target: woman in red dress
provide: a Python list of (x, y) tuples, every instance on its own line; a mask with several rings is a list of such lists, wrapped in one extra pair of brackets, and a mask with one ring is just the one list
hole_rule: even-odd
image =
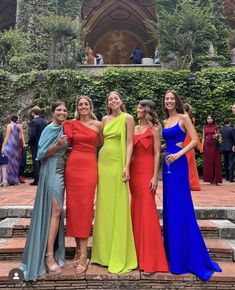
[[(195, 191), (200, 191), (201, 189), (197, 167), (196, 163), (195, 154), (194, 148), (193, 148), (186, 153), (186, 158), (187, 156), (189, 174), (190, 190)], [(193, 124), (195, 124), (195, 120), (193, 116), (192, 109), (192, 108), (189, 104), (185, 103), (184, 106), (184, 108), (187, 113)], [(189, 134), (187, 134), (184, 141), (183, 146), (186, 147), (191, 141)], [(200, 141), (198, 134), (197, 136), (198, 142), (197, 147), (200, 152), (201, 154), (202, 152), (202, 145)]]
[(161, 141), (160, 132), (160, 125), (158, 121), (156, 112), (154, 110), (155, 104), (149, 100), (141, 100), (137, 108), (137, 116), (139, 120), (139, 125), (135, 127), (134, 144), (133, 155), (130, 170), (130, 182), (132, 219), (135, 242), (137, 253), (139, 269), (146, 273), (163, 272), (168, 272), (168, 265), (162, 239), (160, 226), (155, 201), (155, 195), (158, 184), (158, 176), (160, 152), (160, 145)]
[(96, 149), (98, 142), (99, 133), (101, 132), (101, 124), (96, 118), (92, 112), (93, 106), (91, 99), (86, 96), (82, 96), (77, 99), (76, 106), (76, 119), (68, 121), (64, 123), (64, 132), (68, 137), (69, 144), (72, 148), (66, 163), (65, 174), (66, 198), (66, 235), (69, 236), (75, 237), (76, 245), (76, 250), (74, 260), (74, 264), (77, 273), (82, 273), (86, 270), (87, 264), (87, 247), (88, 239), (90, 235), (93, 217), (94, 198), (97, 182), (97, 172)]
[(222, 179), (221, 158), (221, 154), (220, 150), (221, 149), (216, 146), (217, 142), (216, 142), (219, 132), (219, 128), (215, 123), (215, 122), (214, 118), (210, 115), (208, 115), (207, 120), (207, 124), (204, 126), (203, 131), (203, 136), (202, 143), (204, 150), (204, 155), (203, 176), (203, 181), (218, 185), (220, 183), (222, 183)]

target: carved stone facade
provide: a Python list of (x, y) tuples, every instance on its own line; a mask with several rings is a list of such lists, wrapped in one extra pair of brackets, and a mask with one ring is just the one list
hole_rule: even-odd
[[(134, 47), (139, 46), (142, 50), (146, 58), (153, 56), (155, 48), (155, 44), (152, 38), (148, 33), (144, 23), (147, 20), (155, 20), (155, 0), (83, 0), (82, 15), (88, 33), (86, 40), (89, 46), (93, 49), (94, 53), (98, 53), (102, 54), (106, 63), (118, 64), (119, 63), (125, 64), (130, 62), (130, 56)], [(0, 30), (8, 29), (10, 27), (14, 27), (16, 21), (17, 9), (17, 2), (26, 0), (0, 0)], [(224, 4), (226, 16), (232, 28), (235, 28), (235, 0), (225, 0)]]
[(141, 47), (145, 57), (150, 57), (154, 55), (155, 45), (145, 26), (144, 21), (149, 20), (155, 20), (155, 0), (149, 0), (88, 0), (84, 2), (82, 10), (82, 16), (85, 21), (85, 24), (88, 30), (88, 34), (86, 40), (88, 45), (93, 49), (94, 53), (100, 53), (104, 56), (105, 63), (117, 64), (121, 63), (126, 64), (130, 63), (130, 56), (135, 46)]

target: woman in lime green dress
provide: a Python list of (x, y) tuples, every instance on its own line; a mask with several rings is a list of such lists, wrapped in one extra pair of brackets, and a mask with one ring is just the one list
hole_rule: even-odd
[(104, 139), (104, 144), (100, 151), (98, 163), (98, 177), (99, 175), (96, 206), (96, 210), (92, 254), (92, 263), (96, 263), (108, 267), (109, 272), (118, 274), (130, 272), (133, 269), (137, 268), (137, 261), (132, 228), (129, 198), (128, 182), (129, 178), (129, 168), (133, 145), (134, 122), (133, 117), (125, 112), (125, 108), (119, 92), (113, 91), (107, 95), (106, 104), (109, 114), (102, 119)]

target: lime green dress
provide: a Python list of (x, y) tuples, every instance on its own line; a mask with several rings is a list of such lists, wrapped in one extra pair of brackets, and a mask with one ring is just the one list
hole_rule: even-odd
[(123, 113), (109, 122), (104, 126), (104, 144), (99, 153), (98, 168), (99, 179), (98, 184), (96, 207), (92, 253), (92, 263), (96, 263), (108, 267), (108, 272), (118, 274), (130, 272), (133, 269), (137, 268), (137, 260), (132, 228), (130, 208), (128, 184), (122, 181), (122, 173), (125, 166), (126, 158), (126, 127), (125, 122), (127, 114)]

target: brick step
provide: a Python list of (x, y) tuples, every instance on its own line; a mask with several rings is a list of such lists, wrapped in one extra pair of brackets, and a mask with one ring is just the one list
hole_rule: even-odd
[[(214, 260), (227, 261), (234, 261), (235, 251), (235, 240), (226, 240), (209, 238), (205, 238), (205, 242), (207, 246), (211, 256)], [(0, 239), (0, 260), (14, 260), (21, 259), (23, 250), (25, 245), (26, 237), (14, 237), (12, 238)], [(66, 251), (66, 258), (73, 258), (75, 249), (75, 243), (74, 238), (66, 237), (65, 241)], [(90, 257), (92, 244), (92, 238), (90, 236), (88, 246), (88, 257)]]
[[(235, 224), (227, 220), (198, 220), (198, 223), (204, 237), (220, 238), (229, 239), (235, 239)], [(0, 222), (0, 237), (3, 238), (9, 238), (13, 236), (16, 237), (27, 236), (30, 222), (30, 218), (6, 218)], [(160, 223), (162, 227), (162, 220), (160, 220)], [(66, 220), (65, 218), (65, 222), (66, 224)]]
[(157, 273), (147, 276), (137, 270), (121, 275), (109, 274), (106, 267), (102, 267), (89, 263), (88, 267), (85, 273), (81, 274), (76, 274), (71, 262), (68, 260), (63, 268), (62, 275), (54, 275), (46, 274), (35, 282), (22, 283), (14, 284), (9, 281), (8, 274), (11, 269), (19, 267), (20, 263), (19, 261), (0, 261), (0, 288), (9, 289), (51, 289), (131, 289), (172, 289), (211, 290), (216, 290), (220, 289), (227, 290), (231, 290), (235, 289), (235, 263), (229, 262), (221, 262), (219, 263), (222, 269), (222, 273), (214, 273), (209, 282), (204, 282), (198, 279), (192, 274), (176, 275), (169, 273)]

